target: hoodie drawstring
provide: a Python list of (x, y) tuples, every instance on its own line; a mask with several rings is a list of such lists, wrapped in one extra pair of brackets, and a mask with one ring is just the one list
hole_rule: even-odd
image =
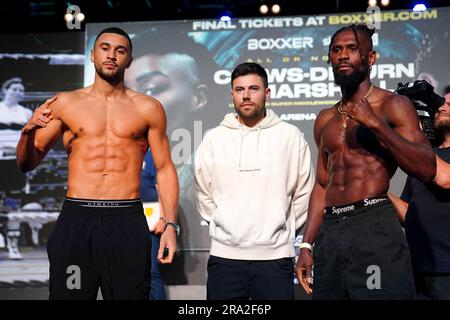
[(261, 126), (257, 126), (257, 138), (256, 155), (256, 169), (261, 169), (260, 164), (259, 147), (260, 138), (261, 130), (262, 129)]
[(239, 135), (240, 139), (239, 154), (239, 159), (238, 168), (241, 169), (241, 158), (242, 154), (243, 140), (242, 125), (239, 125)]
[[(261, 157), (259, 147), (262, 129), (268, 128), (278, 124), (282, 121), (271, 109), (266, 110), (266, 117), (255, 127), (250, 128), (245, 126), (239, 122), (236, 113), (228, 113), (224, 118), (220, 125), (233, 130), (239, 129), (239, 135), (238, 168), (239, 171), (260, 171), (262, 163), (260, 157)], [(244, 140), (248, 134), (257, 134), (256, 149), (255, 153), (255, 149), (251, 150), (244, 150), (245, 146), (244, 145), (245, 141)], [(256, 147), (253, 143), (251, 147)], [(255, 161), (254, 157), (255, 155), (257, 158)], [(254, 163), (250, 163), (253, 159)], [(252, 138), (251, 142), (255, 141)], [(251, 160), (247, 158), (254, 158)], [(252, 131), (258, 131), (255, 133)]]
[[(245, 171), (257, 171), (261, 170), (260, 164), (259, 145), (262, 126), (257, 126), (256, 129), (244, 130), (242, 125), (240, 125), (239, 128), (239, 134), (240, 140), (239, 138), (240, 143), (239, 150), (239, 162), (238, 167), (240, 171), (244, 170)], [(257, 160), (252, 163), (246, 165), (249, 165), (253, 167), (247, 167), (243, 168), (242, 165), (242, 161), (244, 142), (244, 138), (252, 132), (253, 132), (256, 131), (257, 138), (256, 145), (256, 152), (252, 155), (257, 158), (255, 159)]]

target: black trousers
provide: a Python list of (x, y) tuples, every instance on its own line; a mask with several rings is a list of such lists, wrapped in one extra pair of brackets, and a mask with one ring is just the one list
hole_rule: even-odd
[[(325, 215), (316, 240), (313, 252), (314, 261), (313, 278), (313, 299), (414, 299), (415, 293), (410, 254), (406, 239), (391, 204), (387, 199), (371, 205), (360, 207), (360, 202), (341, 207), (326, 208), (329, 213)], [(330, 212), (340, 213), (334, 215)]]
[(151, 241), (150, 234), (143, 211), (142, 204), (139, 200), (123, 201), (94, 201), (71, 199), (66, 199), (53, 231), (47, 245), (47, 250), (50, 263), (50, 299), (74, 299), (91, 300), (96, 299), (99, 287), (105, 300), (114, 299), (137, 299), (148, 300), (148, 294), (150, 289), (151, 269)]
[(417, 296), (415, 297), (419, 300), (450, 300), (450, 273), (435, 273), (415, 272), (414, 276), (416, 287)]
[(215, 256), (210, 256), (208, 263), (207, 296), (207, 300), (246, 300), (250, 299), (255, 300), (294, 300), (294, 271), (293, 258), (286, 258), (271, 260), (241, 260), (227, 259)]

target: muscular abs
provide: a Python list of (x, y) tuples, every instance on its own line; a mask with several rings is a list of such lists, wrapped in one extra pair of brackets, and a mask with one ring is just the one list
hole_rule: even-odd
[[(342, 205), (354, 202), (364, 198), (384, 194), (388, 191), (390, 178), (395, 173), (396, 167), (395, 163), (389, 152), (380, 143), (372, 131), (349, 119), (347, 122), (347, 129), (342, 126), (343, 121), (340, 114), (335, 112), (337, 114), (333, 115), (323, 129), (320, 137), (322, 145), (322, 149), (326, 156), (327, 164), (327, 181), (326, 206), (337, 205)], [(329, 112), (334, 112), (332, 108)]]
[(91, 105), (87, 102), (81, 102), (63, 110), (60, 117), (65, 126), (63, 136), (63, 142), (68, 154), (68, 189), (67, 196), (88, 199), (131, 199), (139, 197), (140, 174), (144, 154), (148, 146), (146, 138), (147, 126), (134, 110), (132, 105), (114, 104), (107, 105), (93, 101)]

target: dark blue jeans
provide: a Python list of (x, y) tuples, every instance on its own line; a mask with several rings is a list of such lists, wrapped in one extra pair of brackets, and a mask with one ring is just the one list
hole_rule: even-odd
[(157, 235), (152, 232), (151, 233), (152, 246), (151, 251), (151, 285), (149, 299), (152, 300), (166, 300), (166, 295), (162, 275), (159, 269), (159, 262), (157, 259), (158, 252), (160, 244), (160, 235)]

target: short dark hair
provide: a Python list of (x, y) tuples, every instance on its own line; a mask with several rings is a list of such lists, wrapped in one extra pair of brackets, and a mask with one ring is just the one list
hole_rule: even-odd
[(2, 86), (2, 91), (4, 92), (9, 89), (10, 86), (14, 84), (20, 84), (24, 85), (22, 79), (18, 77), (14, 77), (14, 78), (9, 79), (4, 82)]
[[(356, 25), (354, 24), (350, 24), (352, 25), (345, 26), (339, 29), (332, 35), (329, 46), (328, 57), (329, 58), (331, 53), (331, 50), (335, 37), (339, 34), (345, 31), (352, 31), (355, 37), (357, 44), (359, 53), (361, 58), (364, 63), (367, 63), (365, 56), (362, 55), (361, 51), (360, 40), (359, 42), (358, 32), (362, 33), (365, 36), (369, 43), (369, 51), (372, 51), (373, 49), (372, 35), (374, 34), (374, 29), (372, 29), (368, 28), (366, 24), (360, 24)], [(329, 63), (329, 59), (328, 60)]]
[(249, 62), (245, 62), (240, 64), (236, 66), (231, 75), (231, 88), (233, 85), (233, 81), (238, 77), (247, 75), (251, 74), (255, 74), (261, 77), (263, 81), (264, 88), (268, 88), (268, 77), (266, 72), (264, 68), (260, 65), (256, 63)]
[(450, 85), (448, 85), (444, 88), (443, 93), (445, 95), (450, 93)]
[(132, 42), (130, 37), (127, 32), (126, 33), (123, 29), (116, 27), (110, 27), (103, 29), (97, 36), (94, 42), (94, 46), (100, 36), (105, 33), (112, 33), (120, 35), (124, 37), (128, 40), (130, 47), (130, 52), (132, 52), (133, 48)]

